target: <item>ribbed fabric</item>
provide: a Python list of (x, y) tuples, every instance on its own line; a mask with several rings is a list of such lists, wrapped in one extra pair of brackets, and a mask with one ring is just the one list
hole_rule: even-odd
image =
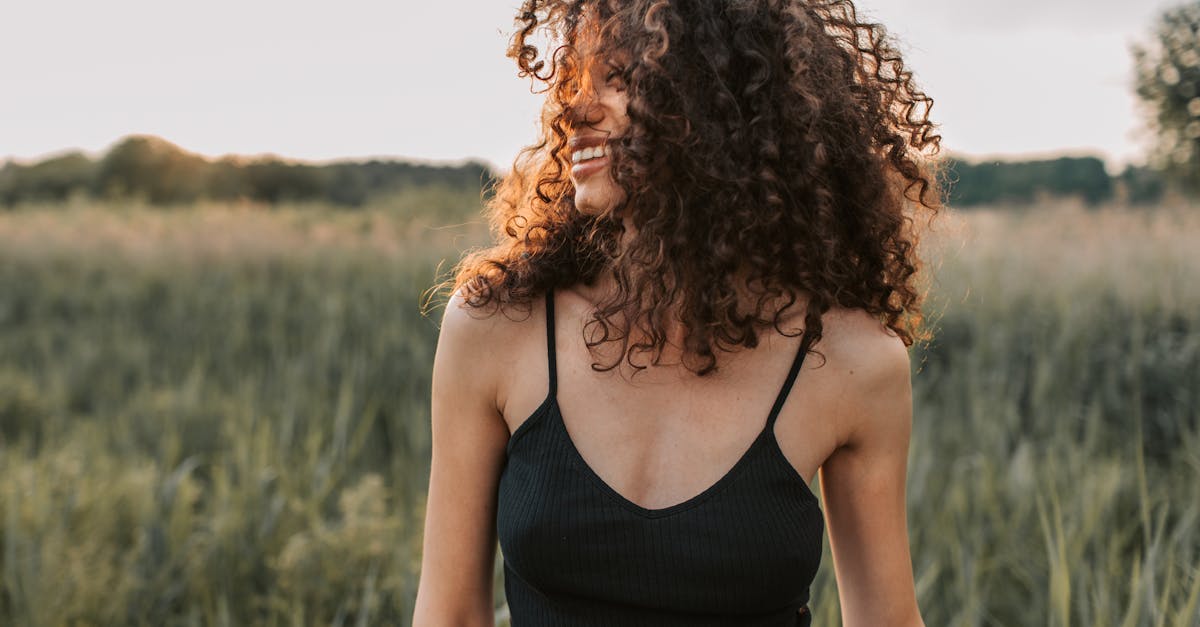
[(568, 435), (557, 402), (553, 293), (546, 292), (549, 391), (543, 403), (511, 435), (498, 489), (497, 532), (504, 562), (504, 585), (513, 627), (752, 627), (810, 626), (809, 589), (821, 557), (824, 522), (818, 500), (778, 447), (773, 426), (802, 364), (808, 344), (805, 338), (759, 436), (732, 469), (712, 486), (684, 502), (660, 509), (645, 509), (615, 492), (586, 464)]

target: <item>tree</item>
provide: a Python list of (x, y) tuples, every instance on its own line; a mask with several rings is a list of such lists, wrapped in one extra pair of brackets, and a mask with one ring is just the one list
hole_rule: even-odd
[(1150, 154), (1151, 165), (1160, 170), (1185, 193), (1200, 195), (1200, 0), (1193, 0), (1185, 4), (1165, 10), (1157, 20), (1152, 41), (1146, 46), (1133, 45), (1136, 79), (1136, 92), (1149, 112), (1150, 124), (1157, 141)]
[(148, 203), (159, 205), (192, 202), (204, 196), (204, 177), (209, 167), (208, 162), (198, 155), (186, 152), (174, 144), (153, 135), (131, 135), (123, 139), (109, 150), (100, 162), (95, 183), (100, 196), (120, 198), (131, 196), (143, 197)]

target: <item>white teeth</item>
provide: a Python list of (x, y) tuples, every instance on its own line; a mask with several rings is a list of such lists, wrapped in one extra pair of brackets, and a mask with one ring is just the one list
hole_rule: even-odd
[(596, 146), (576, 151), (572, 153), (571, 158), (572, 163), (577, 163), (604, 156), (608, 154), (605, 146)]

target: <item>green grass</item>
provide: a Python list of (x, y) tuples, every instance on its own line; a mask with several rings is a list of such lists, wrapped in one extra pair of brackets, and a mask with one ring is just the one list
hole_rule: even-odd
[[(431, 214), (384, 207), (335, 214), (316, 207), (228, 209), (211, 205), (162, 213), (135, 207), (33, 207), (0, 216), (0, 625), (407, 625), (415, 595), (428, 461), (428, 379), (441, 310), (420, 316), (423, 292), (486, 233), (479, 223), (439, 228)], [(1087, 212), (1068, 206), (1021, 211), (974, 211), (930, 240), (934, 341), (914, 349), (914, 429), (908, 479), (909, 523), (918, 597), (927, 625), (1137, 625), (1175, 627), (1200, 624), (1200, 252), (1200, 209)], [(816, 625), (841, 624), (828, 542), (812, 597)]]

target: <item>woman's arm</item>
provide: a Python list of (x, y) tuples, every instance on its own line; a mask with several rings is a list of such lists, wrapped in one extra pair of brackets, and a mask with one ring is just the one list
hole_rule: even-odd
[(497, 407), (497, 357), (491, 353), (503, 342), (497, 333), (502, 314), (486, 319), (471, 310), (460, 308), (463, 299), (457, 292), (446, 306), (433, 365), (431, 411), (432, 445), (431, 469), (424, 525), (423, 554), (412, 627), (494, 626), (493, 575), (495, 547), (496, 488), (504, 460), (509, 431)]
[(912, 417), (912, 398), (909, 354), (901, 339), (873, 321), (859, 326), (843, 352), (839, 348), (840, 364), (831, 359), (829, 365), (839, 368), (836, 379), (844, 383), (837, 396), (836, 418), (844, 434), (841, 446), (821, 465), (820, 482), (837, 582), (843, 623), (847, 627), (924, 627), (915, 596), (906, 517), (905, 486)]

